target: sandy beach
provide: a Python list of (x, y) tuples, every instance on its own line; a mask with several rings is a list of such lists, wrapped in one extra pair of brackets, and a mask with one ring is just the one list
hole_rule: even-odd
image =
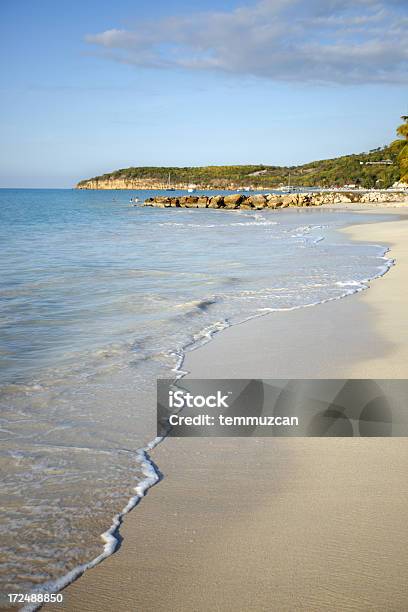
[[(121, 530), (122, 544), (118, 552), (64, 590), (64, 603), (44, 609), (92, 612), (100, 609), (149, 612), (166, 611), (316, 611), (403, 611), (408, 609), (407, 565), (408, 503), (408, 447), (404, 438), (372, 439), (166, 439), (151, 455), (165, 477), (127, 518)], [(372, 282), (369, 290), (340, 300), (289, 312), (277, 312), (225, 330), (206, 345), (187, 354), (184, 366), (193, 378), (408, 378), (408, 290), (408, 221), (398, 209), (386, 208), (386, 212), (396, 214), (396, 221), (357, 225), (344, 230), (355, 240), (389, 245), (396, 264), (385, 276)]]

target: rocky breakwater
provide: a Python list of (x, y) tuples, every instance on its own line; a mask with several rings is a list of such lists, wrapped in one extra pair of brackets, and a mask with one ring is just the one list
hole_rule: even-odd
[(375, 203), (403, 202), (408, 204), (408, 194), (389, 192), (309, 192), (311, 193), (277, 194), (269, 194), (245, 195), (239, 194), (207, 196), (183, 196), (179, 197), (165, 196), (157, 196), (146, 199), (142, 206), (151, 206), (161, 208), (175, 207), (180, 208), (189, 208), (234, 209), (255, 210), (295, 207), (321, 206), (327, 204), (358, 203), (366, 204)]
[(207, 196), (186, 196), (178, 197), (158, 196), (146, 199), (143, 205), (163, 208), (172, 207), (195, 208), (230, 209), (253, 209), (276, 208), (282, 208), (292, 206), (311, 205), (308, 198), (302, 199), (302, 203), (300, 203), (299, 194), (293, 195), (285, 195), (279, 196), (270, 194), (268, 195), (252, 195), (248, 196), (239, 194)]

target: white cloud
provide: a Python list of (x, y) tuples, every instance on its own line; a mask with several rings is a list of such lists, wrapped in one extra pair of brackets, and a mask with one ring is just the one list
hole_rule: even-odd
[(238, 75), (251, 75), (279, 81), (350, 83), (408, 83), (408, 5), (406, 0), (277, 0), (261, 0), (254, 4), (243, 6), (229, 12), (223, 11), (192, 13), (185, 17), (169, 17), (153, 22), (144, 22), (130, 30), (112, 29), (85, 37), (87, 41), (104, 49), (104, 54), (118, 61), (145, 67), (221, 71)]

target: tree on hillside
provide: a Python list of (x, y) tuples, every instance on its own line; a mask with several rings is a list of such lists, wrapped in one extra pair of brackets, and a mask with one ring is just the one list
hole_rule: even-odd
[(400, 181), (408, 184), (408, 116), (405, 115), (401, 117), (403, 119), (404, 123), (397, 128), (397, 133), (403, 138), (396, 141), (391, 145), (394, 149), (399, 151), (397, 159), (400, 171)]
[(408, 140), (408, 116), (405, 115), (400, 118), (403, 119), (404, 123), (397, 128), (397, 133), (401, 136), (406, 140)]

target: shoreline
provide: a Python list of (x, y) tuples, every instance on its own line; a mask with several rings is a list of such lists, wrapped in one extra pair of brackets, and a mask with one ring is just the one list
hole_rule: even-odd
[[(117, 537), (120, 543), (120, 535), (115, 529), (122, 520), (123, 516), (128, 513), (129, 507), (134, 505), (134, 498), (139, 496), (134, 494), (132, 483), (130, 481), (128, 489), (118, 505), (111, 507), (107, 512), (107, 507), (100, 519), (96, 530), (95, 525), (96, 513), (92, 515), (92, 520), (89, 524), (88, 536), (85, 522), (84, 537), (84, 544), (91, 546), (91, 554), (86, 554), (83, 548), (81, 557), (78, 551), (77, 562), (75, 566), (71, 565), (72, 569), (63, 576), (57, 574), (56, 578), (50, 580), (46, 583), (41, 582), (37, 584), (37, 592), (42, 591), (46, 588), (51, 591), (57, 590), (70, 583), (87, 569), (91, 569), (99, 562), (107, 558), (112, 552), (115, 547)], [(207, 327), (201, 323), (195, 330), (200, 339), (184, 345), (184, 350), (189, 350), (192, 343), (196, 349), (210, 338), (210, 334), (219, 331), (221, 325), (215, 325)], [(154, 410), (154, 399), (149, 397), (143, 399), (139, 397), (140, 402), (148, 408), (153, 416)], [(114, 395), (123, 382), (119, 376), (112, 386)], [(303, 221), (307, 224), (313, 220), (313, 212), (309, 215), (305, 216), (305, 212), (301, 216)], [(350, 222), (347, 214), (342, 223), (339, 216), (337, 216), (337, 224), (343, 225)], [(151, 439), (150, 435), (141, 438), (135, 448), (141, 447), (145, 440)], [(253, 312), (249, 319), (257, 317), (264, 316), (269, 313), (257, 313)], [(239, 319), (234, 319), (233, 326), (243, 322), (243, 313)], [(218, 313), (219, 321), (223, 321), (223, 314), (225, 317), (225, 311)], [(286, 214), (292, 213), (293, 218), (298, 217), (298, 211), (291, 211)], [(133, 472), (133, 465), (128, 472), (130, 478), (132, 478)], [(322, 239), (318, 237), (311, 242), (316, 243)], [(61, 548), (61, 558), (65, 557), (63, 553), (64, 548)], [(138, 461), (139, 453), (136, 452), (135, 461)], [(126, 437), (124, 441), (125, 445), (130, 440)], [(101, 397), (100, 401), (105, 403), (105, 397)], [(338, 288), (339, 293), (346, 290)], [(328, 218), (328, 210), (324, 216)], [(230, 324), (226, 320), (225, 327)], [(139, 462), (136, 466), (137, 471), (139, 468)], [(249, 216), (256, 218), (257, 214)], [(92, 509), (92, 502), (88, 506)], [(376, 273), (374, 268), (372, 274)], [(149, 432), (153, 432), (152, 427)], [(117, 511), (121, 508), (120, 512)]]
[[(93, 572), (88, 573), (78, 581), (71, 585), (69, 588), (64, 591), (64, 594), (69, 594), (69, 600), (75, 602), (76, 597), (75, 594), (79, 591), (82, 604), (84, 610), (92, 610), (96, 609), (96, 600), (94, 600), (94, 607), (92, 607), (92, 599), (87, 598), (83, 590), (82, 586), (88, 584), (88, 585), (83, 588), (89, 588), (89, 581), (91, 580), (92, 585), (98, 584), (97, 572), (101, 572), (104, 576), (103, 581), (106, 577), (106, 571), (109, 575), (109, 563), (113, 562), (120, 557), (129, 556), (129, 549), (126, 554), (126, 549), (132, 545), (130, 541), (128, 545), (128, 538), (135, 539), (135, 534), (131, 532), (131, 523), (134, 522), (133, 528), (136, 528), (136, 531), (140, 531), (139, 519), (141, 523), (151, 520), (147, 512), (152, 509), (152, 503), (149, 501), (148, 503), (142, 504), (137, 513), (131, 515), (127, 520), (122, 529), (123, 536), (125, 541), (124, 547), (113, 557), (100, 566)], [(255, 321), (262, 327), (266, 320), (271, 317), (260, 316), (240, 324), (241, 325), (235, 325), (229, 328), (222, 334), (216, 334), (213, 339), (213, 341), (199, 347), (199, 349), (187, 352), (182, 367), (183, 369), (187, 367), (189, 371), (189, 376), (196, 377), (206, 376), (211, 377), (218, 377), (213, 375), (216, 369), (220, 373), (220, 366), (218, 362), (213, 360), (208, 360), (208, 356), (203, 356), (203, 351), (212, 354), (213, 356), (220, 353), (219, 347), (214, 348), (216, 343), (224, 345), (224, 350), (227, 343), (231, 344), (231, 339), (227, 339), (227, 333), (233, 330), (235, 335), (241, 336), (240, 340), (242, 343), (242, 336), (241, 331), (243, 327), (253, 325)], [(170, 456), (175, 452), (180, 455), (180, 451), (184, 454), (187, 449), (190, 448), (187, 455), (198, 453), (194, 450), (194, 446), (219, 446), (219, 443), (200, 442), (188, 440), (182, 440), (168, 439), (166, 445), (161, 445), (156, 450), (153, 457), (153, 460), (158, 463), (161, 469), (168, 462), (173, 468), (175, 462), (177, 465), (178, 458)], [(371, 224), (354, 225), (341, 230), (351, 234), (353, 238), (357, 238), (361, 243), (361, 232), (372, 227), (377, 228), (377, 235), (380, 236), (383, 230), (378, 230), (379, 226), (388, 226), (390, 223), (395, 225), (400, 223), (400, 221), (394, 222), (387, 221), (387, 222)], [(237, 452), (236, 446), (237, 442), (233, 440), (225, 442), (221, 440), (229, 451), (227, 453), (229, 461), (231, 461), (231, 452), (233, 457)], [(154, 514), (158, 513), (161, 517), (161, 520), (165, 525), (166, 521), (166, 516), (165, 507), (161, 508), (157, 508), (158, 503), (156, 499)], [(221, 375), (225, 377), (231, 377), (238, 373), (229, 370), (225, 371), (225, 364), (230, 362), (225, 359), (225, 355), (222, 356), (224, 367)], [(370, 293), (369, 291), (363, 291), (356, 294), (355, 297), (349, 296), (354, 303), (362, 297)], [(168, 475), (159, 488), (151, 492), (152, 497), (157, 495), (161, 497), (160, 491), (161, 491), (167, 481)], [(151, 608), (147, 607), (149, 603), (149, 599), (143, 599), (143, 609), (163, 609), (164, 611), (165, 608), (156, 607), (157, 601)], [(137, 567), (143, 567), (144, 563), (139, 564), (137, 558), (133, 559), (134, 566), (133, 569), (137, 574)], [(239, 444), (245, 446), (248, 451), (252, 442), (248, 440), (242, 441), (242, 438)], [(174, 476), (179, 475), (180, 469), (179, 465), (179, 469), (175, 471), (171, 468), (171, 480), (174, 480)], [(323, 307), (323, 305), (317, 305), (314, 309), (306, 308), (302, 308), (298, 310), (313, 312), (317, 308)], [(335, 301), (340, 305), (350, 301), (348, 300), (339, 299)], [(102, 584), (99, 584), (103, 591), (104, 597), (107, 597), (106, 588), (102, 588)], [(268, 377), (263, 373), (257, 373), (256, 377)], [(184, 485), (176, 480), (176, 485), (173, 482), (173, 486), (183, 486)], [(283, 377), (281, 369), (278, 374), (279, 375), (274, 374), (275, 377)], [(243, 377), (253, 376), (247, 373), (240, 375)], [(356, 308), (353, 303), (353, 308), (347, 308), (347, 312)], [(76, 609), (74, 603), (72, 608), (68, 605), (67, 609)], [(130, 561), (128, 558), (125, 562), (127, 568)], [(169, 449), (172, 446), (176, 446), (171, 453)], [(291, 373), (290, 377), (301, 377)], [(114, 591), (117, 590), (115, 585), (111, 584)], [(112, 597), (111, 601), (114, 602), (114, 593), (112, 592)], [(88, 602), (84, 608), (84, 597), (87, 602)], [(339, 317), (339, 311), (333, 315)], [(222, 486), (222, 483), (218, 482), (216, 486)], [(177, 495), (173, 489), (172, 496)], [(380, 243), (384, 243), (384, 238), (382, 238)], [(280, 441), (277, 446), (283, 446)], [(380, 212), (376, 208), (373, 212)], [(287, 316), (287, 312), (282, 314), (283, 316)], [(61, 609), (60, 605), (54, 609)], [(372, 238), (367, 241), (372, 243)], [(262, 445), (268, 445), (268, 441)], [(191, 495), (187, 495), (188, 499), (190, 499)], [(328, 304), (323, 308), (326, 308), (330, 305)], [(187, 609), (187, 597), (186, 604), (186, 611)], [(199, 609), (208, 609), (206, 608), (196, 608)], [(181, 607), (176, 609), (185, 609)], [(287, 608), (278, 608), (282, 610)], [(116, 592), (115, 597), (119, 594)], [(310, 376), (309, 372), (306, 376)], [(214, 469), (214, 465), (212, 465), (212, 469)], [(193, 485), (191, 481), (189, 485)], [(179, 602), (180, 606), (183, 602)], [(387, 210), (388, 214), (391, 211)], [(321, 313), (318, 316), (320, 319)], [(305, 317), (308, 318), (308, 313)], [(248, 339), (245, 337), (244, 341)], [(115, 573), (111, 576), (114, 577)], [(196, 465), (195, 467), (199, 469)]]

